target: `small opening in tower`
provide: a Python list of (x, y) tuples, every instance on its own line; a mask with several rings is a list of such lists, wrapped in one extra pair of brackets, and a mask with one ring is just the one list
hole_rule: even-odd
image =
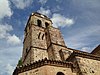
[(41, 20), (37, 20), (37, 24), (39, 27), (43, 27), (42, 26)]
[(38, 39), (40, 39), (40, 37), (41, 31), (38, 36)]
[(46, 29), (49, 25), (49, 23), (45, 22)]
[(26, 54), (28, 51), (28, 49), (26, 49)]
[(45, 34), (47, 37), (47, 32)]
[(42, 36), (42, 41), (44, 38), (44, 33)]

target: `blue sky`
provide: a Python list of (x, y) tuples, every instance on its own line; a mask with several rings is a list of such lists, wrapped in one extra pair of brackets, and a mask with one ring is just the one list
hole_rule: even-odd
[(24, 29), (29, 16), (32, 12), (36, 12), (36, 11), (48, 16), (53, 22), (53, 26), (59, 28), (61, 31), (67, 47), (68, 47), (81, 50), (84, 51), (91, 52), (96, 46), (100, 44), (100, 0), (0, 0), (0, 75), (11, 75), (17, 63), (21, 56), (23, 47), (22, 48), (23, 44)]

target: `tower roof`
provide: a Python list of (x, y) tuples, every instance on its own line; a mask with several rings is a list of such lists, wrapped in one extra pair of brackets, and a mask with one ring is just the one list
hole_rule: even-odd
[(47, 17), (47, 16), (37, 12), (33, 12), (32, 14), (31, 12), (31, 16), (35, 16), (33, 15), (40, 17), (48, 20), (52, 22), (50, 19), (50, 18)]

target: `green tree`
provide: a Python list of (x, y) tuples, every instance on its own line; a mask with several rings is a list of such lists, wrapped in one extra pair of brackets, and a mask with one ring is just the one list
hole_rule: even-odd
[(17, 66), (21, 66), (22, 64), (22, 58), (20, 58), (20, 60), (18, 62)]

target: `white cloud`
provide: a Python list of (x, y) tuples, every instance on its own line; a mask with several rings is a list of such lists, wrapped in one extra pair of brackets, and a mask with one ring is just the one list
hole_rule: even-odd
[(45, 4), (48, 0), (40, 0), (38, 1), (42, 4)]
[(12, 75), (13, 71), (14, 71), (14, 67), (9, 64), (8, 63), (5, 67), (5, 69), (8, 75)]
[[(22, 48), (22, 45), (19, 46), (13, 46), (13, 47), (9, 46), (9, 47), (5, 47), (3, 49), (0, 48), (0, 75), (12, 75), (12, 72), (13, 72), (17, 64), (19, 59), (20, 59), (22, 53), (21, 53), (23, 48)], [(5, 46), (5, 45), (4, 45)], [(8, 60), (9, 59), (9, 60)], [(11, 60), (10, 60), (11, 59)]]
[(4, 39), (8, 37), (6, 36), (9, 36), (9, 34), (10, 36), (9, 31), (13, 30), (12, 26), (7, 24), (3, 25), (0, 25), (0, 39)]
[[(94, 48), (97, 46), (97, 43), (98, 45), (100, 40), (98, 40), (100, 37), (99, 35), (100, 31), (100, 26), (98, 25), (87, 25), (87, 26), (82, 28), (82, 27), (74, 29), (75, 30), (71, 30), (66, 34), (71, 34), (69, 35), (65, 36), (67, 35), (64, 36), (65, 40), (67, 46), (72, 48), (79, 49), (85, 51), (91, 52), (93, 49)], [(91, 47), (92, 44), (93, 47)]]
[(40, 7), (40, 10), (39, 8), (38, 12), (47, 16), (50, 16), (51, 12), (48, 8), (47, 10), (42, 7)]
[(54, 13), (51, 19), (53, 23), (53, 26), (56, 27), (61, 27), (70, 26), (74, 24), (74, 20), (70, 18), (67, 18), (62, 15)]
[[(52, 20), (54, 28), (55, 27), (61, 27), (70, 26), (74, 24), (74, 19), (70, 18), (67, 18), (62, 15), (55, 13), (52, 15), (51, 21)], [(51, 10), (43, 8), (44, 7), (40, 7), (40, 9), (36, 12), (38, 12), (49, 17), (50, 17), (51, 13)]]
[(6, 25), (8, 24), (4, 25), (0, 25), (0, 39), (4, 39), (7, 40), (8, 43), (13, 45), (17, 45), (21, 43), (21, 40), (19, 39), (20, 38), (15, 35), (16, 34), (11, 35), (10, 32), (10, 31), (14, 30), (13, 29), (11, 25)]
[(8, 17), (9, 17), (13, 14), (11, 8), (10, 9), (10, 4), (9, 0), (0, 0), (0, 19), (2, 19), (7, 16)]
[(91, 51), (91, 48), (89, 47), (83, 47), (82, 46), (81, 51), (87, 52)]
[(33, 3), (33, 0), (11, 0), (15, 6), (19, 9), (23, 9), (29, 6)]
[(18, 38), (15, 34), (11, 36), (8, 36), (7, 41), (10, 45), (11, 44), (16, 45), (21, 43), (21, 40), (19, 38), (19, 36)]
[(58, 6), (54, 6), (56, 7), (52, 9), (51, 8), (52, 12), (56, 12), (63, 11), (63, 7), (62, 9), (60, 5), (56, 5)]

